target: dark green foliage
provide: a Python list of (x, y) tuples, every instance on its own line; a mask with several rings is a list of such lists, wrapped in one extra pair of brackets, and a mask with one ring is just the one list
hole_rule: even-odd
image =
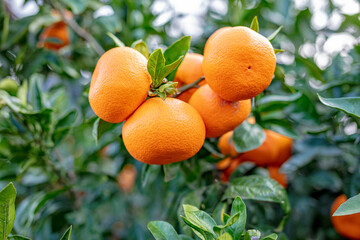
[[(331, 203), (338, 195), (345, 193), (349, 198), (358, 194), (360, 190), (359, 158), (360, 154), (359, 100), (360, 92), (360, 46), (356, 45), (339, 53), (328, 54), (332, 64), (324, 66), (316, 64), (319, 52), (324, 53), (323, 44), (331, 34), (351, 31), (352, 36), (360, 36), (359, 14), (349, 15), (339, 12), (343, 17), (338, 29), (326, 27), (315, 31), (312, 21), (313, 11), (306, 5), (296, 8), (294, 1), (250, 1), (228, 0), (226, 13), (221, 13), (215, 6), (206, 6), (202, 17), (204, 33), (196, 38), (185, 37), (177, 36), (170, 31), (183, 17), (167, 0), (161, 12), (153, 11), (154, 1), (127, 0), (111, 1), (85, 0), (35, 1), (39, 6), (39, 14), (17, 19), (7, 11), (3, 2), (0, 8), (0, 80), (13, 78), (18, 88), (0, 88), (0, 187), (6, 187), (11, 180), (16, 185), (16, 220), (8, 239), (70, 239), (76, 240), (83, 239), (151, 239), (150, 230), (157, 239), (188, 239), (205, 237), (223, 239), (256, 239), (275, 239), (274, 231), (285, 231), (278, 234), (278, 239), (342, 239), (332, 228), (329, 211)], [(202, 53), (206, 40), (216, 29), (226, 26), (250, 26), (269, 39), (275, 48), (285, 50), (277, 55), (278, 63), (272, 84), (253, 101), (252, 113), (258, 124), (252, 127), (245, 123), (235, 130), (234, 142), (239, 152), (254, 148), (263, 142), (262, 127), (294, 138), (293, 157), (280, 169), (288, 175), (289, 185), (286, 191), (267, 177), (266, 171), (249, 163), (241, 164), (228, 184), (220, 182), (220, 171), (216, 168), (217, 156), (221, 156), (217, 147), (217, 139), (207, 139), (199, 153), (189, 160), (164, 166), (146, 165), (136, 161), (127, 153), (121, 137), (122, 124), (110, 124), (101, 120), (94, 115), (88, 103), (88, 91), (92, 73), (99, 57), (98, 50), (90, 40), (69, 27), (71, 44), (57, 52), (36, 47), (42, 29), (59, 20), (50, 13), (54, 6), (70, 10), (74, 15), (73, 20), (92, 37), (105, 50), (124, 44), (132, 47), (151, 59), (159, 54), (151, 69), (158, 85), (165, 76), (171, 85), (177, 66), (187, 51)], [(117, 176), (126, 164), (133, 164), (138, 172), (133, 191), (127, 194), (117, 184)], [(113, 15), (94, 18), (94, 12), (104, 5), (112, 6)], [(339, 210), (339, 214), (358, 211), (358, 204), (351, 200)], [(160, 26), (154, 26), (154, 22), (165, 10), (174, 14)], [(330, 1), (324, 9), (327, 15), (340, 10)], [(163, 52), (156, 49), (174, 44)], [(303, 48), (310, 45), (314, 48), (307, 53)], [(203, 225), (193, 221), (199, 216)], [(12, 202), (6, 210), (13, 212)]]

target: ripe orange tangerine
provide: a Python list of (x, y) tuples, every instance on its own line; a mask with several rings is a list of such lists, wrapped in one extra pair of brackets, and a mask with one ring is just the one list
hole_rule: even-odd
[(208, 43), (204, 56), (202, 67), (207, 82), (214, 92), (224, 99), (230, 101), (236, 101), (248, 99), (256, 96), (267, 88), (270, 84), (275, 70), (276, 64), (275, 52), (270, 42), (263, 36), (249, 28), (240, 26), (224, 30), (220, 32)]
[(127, 150), (135, 159), (148, 164), (155, 164), (162, 165), (185, 160), (195, 155), (201, 148), (205, 139), (205, 125), (199, 113), (190, 105), (180, 100), (173, 98), (167, 98), (164, 100), (158, 97), (147, 99), (125, 122), (122, 131), (123, 140)]

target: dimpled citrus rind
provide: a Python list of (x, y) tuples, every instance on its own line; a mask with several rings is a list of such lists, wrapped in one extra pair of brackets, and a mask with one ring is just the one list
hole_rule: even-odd
[(203, 57), (201, 54), (193, 53), (187, 53), (185, 56), (178, 69), (175, 76), (174, 81), (179, 82), (183, 84), (189, 84), (195, 81), (203, 76), (202, 65)]
[(123, 121), (127, 118), (137, 109), (139, 105), (145, 101), (149, 90), (150, 90), (151, 78), (147, 70), (147, 60), (140, 52), (128, 47), (118, 47), (109, 50), (99, 59), (93, 74), (90, 85), (89, 98), (90, 105), (97, 116), (106, 121), (112, 123), (118, 123)]
[(153, 164), (162, 165), (185, 160), (195, 155), (201, 148), (205, 139), (205, 127), (202, 119), (198, 112), (190, 105), (180, 100), (172, 98), (167, 98), (163, 100), (157, 97), (155, 98), (150, 98), (135, 111), (132, 116), (128, 118), (124, 124), (122, 131), (123, 140), (126, 148), (131, 155), (137, 160), (149, 164)]
[(218, 29), (211, 35), (210, 36), (206, 42), (204, 47), (204, 51), (203, 51), (205, 55), (206, 50), (207, 52), (207, 47), (212, 40), (220, 33), (226, 30), (232, 28), (228, 26), (227, 27), (223, 27), (219, 29)]
[(235, 157), (240, 154), (238, 153), (237, 153), (235, 148), (234, 143), (232, 139), (233, 133), (233, 131), (229, 131), (221, 136), (219, 139), (218, 143), (218, 147), (220, 151), (223, 155), (233, 157)]
[(208, 44), (204, 57), (202, 66), (205, 78), (210, 87), (220, 96), (224, 99), (230, 101), (235, 101), (249, 99), (256, 96), (267, 88), (270, 84), (275, 70), (276, 64), (275, 52), (271, 44), (266, 38), (247, 27), (235, 27), (219, 32)]
[(229, 131), (234, 129), (239, 125), (247, 118), (251, 111), (251, 101), (247, 100), (234, 102), (230, 102), (225, 100), (220, 97), (206, 84), (205, 84), (196, 91), (189, 100), (189, 104), (191, 105), (199, 112), (203, 119), (206, 127), (206, 135), (208, 138), (219, 137)]

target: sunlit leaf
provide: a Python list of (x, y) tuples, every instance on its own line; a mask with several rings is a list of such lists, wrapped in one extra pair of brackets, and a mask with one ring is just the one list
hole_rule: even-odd
[(258, 21), (257, 16), (255, 16), (252, 21), (250, 25), (250, 29), (254, 30), (255, 32), (259, 32), (259, 25)]
[(360, 213), (360, 194), (357, 195), (350, 198), (345, 202), (338, 207), (338, 209), (334, 212), (333, 216), (340, 216), (353, 214)]
[(147, 226), (150, 231), (155, 239), (158, 240), (180, 240), (180, 239), (177, 233), (173, 227), (168, 223), (163, 221), (152, 221)]
[[(238, 213), (240, 214), (238, 220), (233, 224), (229, 227), (227, 231), (235, 238), (233, 239), (239, 239), (244, 231), (246, 229), (245, 228), (247, 217), (246, 207), (244, 203), (240, 197), (236, 197), (233, 202), (232, 205), (231, 212), (231, 216), (233, 216)], [(229, 222), (230, 218), (229, 218), (227, 222)]]
[(163, 79), (159, 79), (159, 76), (161, 72), (165, 66), (165, 59), (161, 49), (156, 49), (150, 56), (148, 60), (147, 67), (149, 73), (152, 79), (152, 84), (154, 87), (158, 87), (161, 83)]
[[(185, 56), (188, 51), (190, 47), (191, 41), (191, 37), (189, 36), (185, 36), (175, 42), (164, 51), (164, 55), (166, 63), (167, 64), (173, 63), (174, 62), (182, 56)], [(172, 81), (174, 79), (178, 66), (177, 66), (173, 72), (166, 78), (170, 81)]]
[[(213, 230), (213, 229), (216, 224), (214, 220), (209, 214), (205, 212), (200, 210), (194, 206), (188, 205), (183, 205), (186, 220), (186, 224), (191, 223), (190, 227), (192, 227), (196, 235), (201, 238), (203, 236), (206, 237), (207, 235), (215, 237), (216, 235)], [(200, 232), (198, 231), (197, 227), (203, 231)], [(196, 226), (197, 228), (193, 228)], [(205, 236), (204, 235), (205, 232)]]
[(9, 183), (7, 186), (0, 191), (0, 201), (1, 205), (0, 218), (0, 235), (1, 240), (6, 240), (8, 235), (9, 235), (13, 227), (15, 219), (15, 208), (16, 190), (13, 184), (14, 183)]
[(178, 67), (181, 61), (183, 60), (184, 56), (180, 56), (178, 59), (171, 63), (165, 66), (164, 67), (160, 72), (158, 77), (159, 79), (163, 79), (167, 76), (173, 71), (174, 71), (174, 69)]
[(233, 238), (230, 234), (226, 232), (226, 233), (223, 234), (216, 239), (218, 240), (233, 240)]
[(132, 49), (133, 48), (140, 52), (141, 53), (148, 59), (150, 55), (150, 53), (146, 44), (143, 40), (139, 40), (135, 41), (132, 45)]
[(354, 97), (334, 98), (324, 98), (319, 95), (318, 96), (319, 98), (322, 103), (327, 106), (336, 109), (340, 110), (350, 115), (355, 117), (360, 118), (360, 97)]

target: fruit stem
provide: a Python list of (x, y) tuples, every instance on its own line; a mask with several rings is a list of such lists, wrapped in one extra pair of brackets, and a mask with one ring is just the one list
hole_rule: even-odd
[(194, 83), (188, 84), (183, 86), (178, 89), (179, 93), (175, 95), (177, 96), (181, 94), (181, 93), (186, 91), (192, 88), (197, 88), (199, 87), (198, 83), (199, 83), (205, 79), (204, 75), (203, 77), (200, 78), (193, 82)]

